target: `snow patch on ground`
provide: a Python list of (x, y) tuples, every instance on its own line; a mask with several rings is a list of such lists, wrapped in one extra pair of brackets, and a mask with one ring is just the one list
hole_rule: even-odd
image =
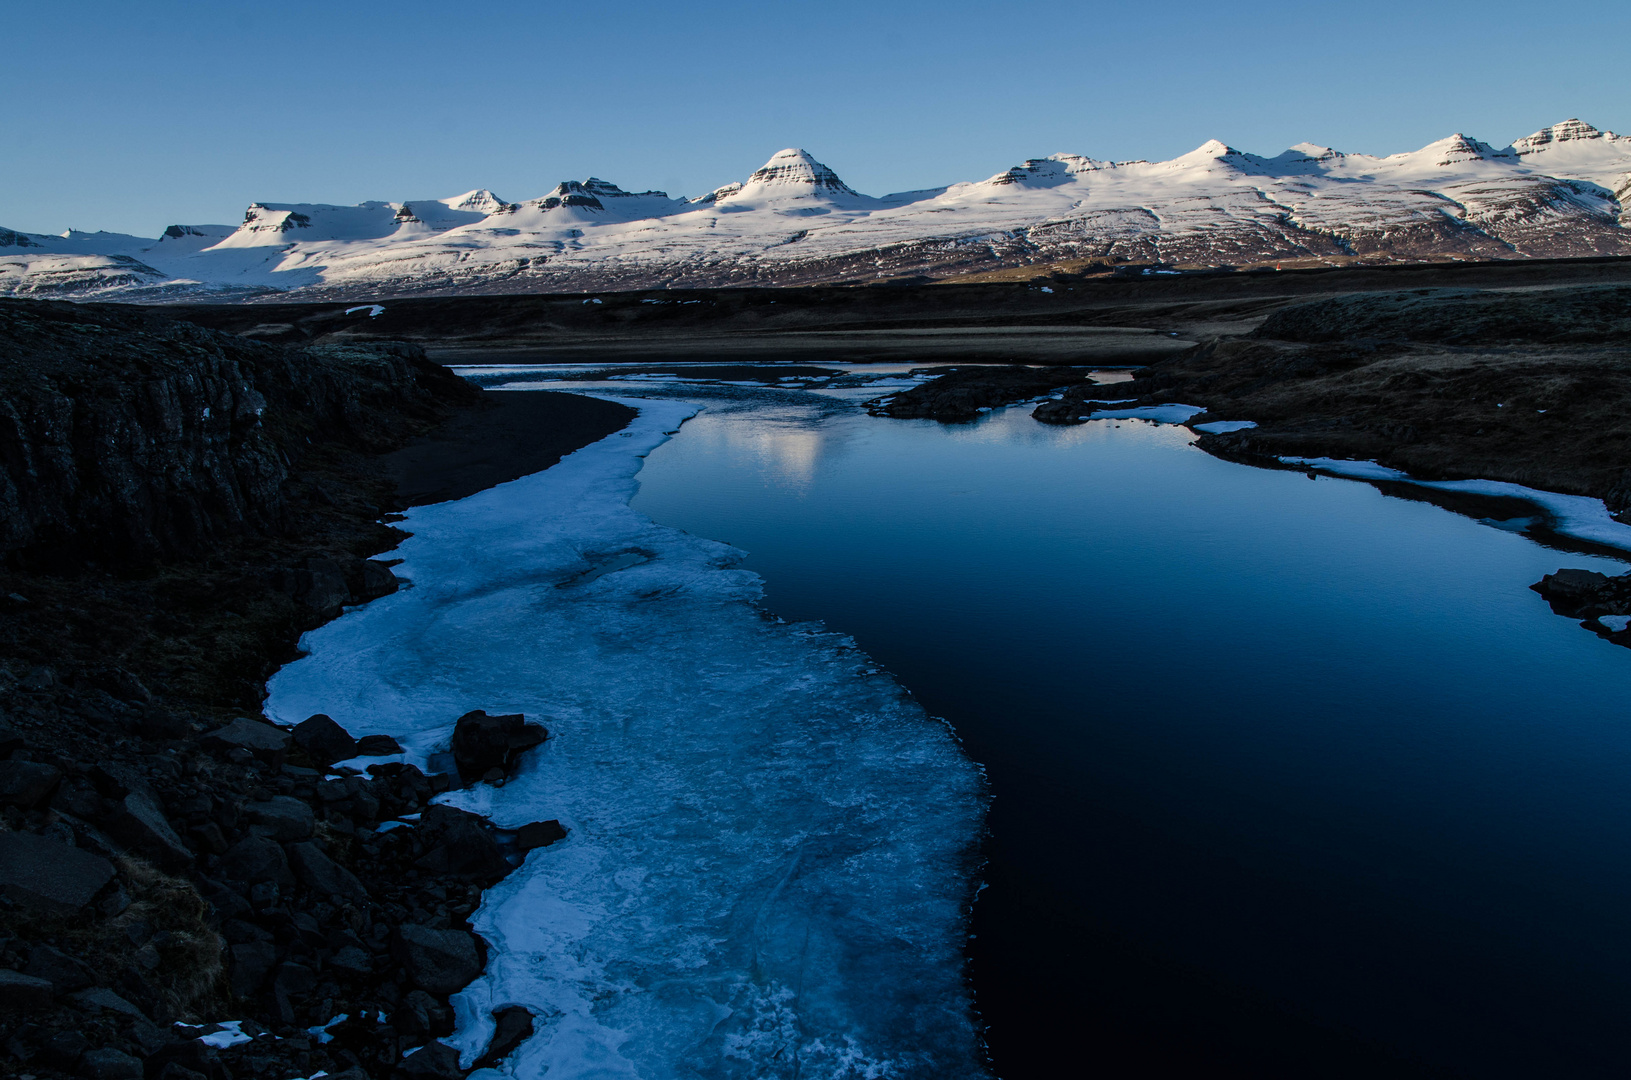
[(1631, 527), (1614, 520), (1600, 499), (1543, 491), (1512, 483), (1485, 480), (1427, 481), (1413, 479), (1407, 473), (1382, 466), (1376, 462), (1326, 458), (1280, 457), (1283, 463), (1316, 469), (1346, 478), (1365, 480), (1395, 480), (1430, 489), (1523, 499), (1540, 507), (1547, 513), (1549, 527), (1560, 535), (1624, 550), (1631, 550)]
[(1172, 403), (1117, 410), (1100, 410), (1092, 412), (1088, 418), (1093, 420), (1114, 419), (1141, 419), (1168, 424), (1184, 424), (1194, 416), (1206, 411), (1203, 407)]
[(1193, 430), (1210, 434), (1220, 434), (1250, 429), (1257, 427), (1256, 421), (1214, 421), (1207, 423), (1192, 425)]
[(415, 586), (350, 612), (302, 639), (309, 654), (272, 678), (267, 714), (285, 723), (326, 711), (355, 735), (394, 734), (417, 762), (446, 748), (453, 719), (472, 708), (525, 713), (553, 734), (504, 788), (480, 786), (444, 797), (508, 827), (556, 817), (571, 831), (488, 892), (472, 923), (491, 945), (488, 971), (456, 998), (458, 1046), (468, 1067), (491, 1035), (493, 1007), (520, 1002), (535, 1011), (538, 1030), (513, 1059), (517, 1077), (981, 1077), (962, 956), (984, 810), (983, 779), (952, 738), (846, 638), (812, 624), (787, 625), (760, 612), (761, 580), (738, 566), (742, 551), (658, 525), (629, 509), (640, 461), (695, 410), (682, 402), (633, 400), (641, 415), (625, 430), (569, 456), (553, 468), (459, 501), (410, 510), (398, 572)]

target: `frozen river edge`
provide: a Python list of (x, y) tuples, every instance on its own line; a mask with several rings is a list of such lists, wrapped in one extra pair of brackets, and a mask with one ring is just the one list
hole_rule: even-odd
[(486, 1047), (494, 1008), (519, 1003), (534, 1013), (537, 1031), (503, 1067), (514, 1076), (980, 1076), (979, 1043), (962, 958), (985, 804), (984, 779), (943, 724), (932, 720), (847, 638), (811, 624), (788, 625), (759, 610), (760, 579), (738, 567), (741, 551), (655, 524), (628, 508), (642, 459), (695, 411), (681, 402), (628, 400), (641, 414), (624, 430), (567, 457), (553, 468), (460, 500), (411, 510), (398, 571), (413, 587), (349, 613), (303, 638), (306, 655), (270, 680), (267, 714), (286, 725), (324, 711), (356, 735), (393, 734), (416, 765), (446, 749), (455, 718), (472, 708), (524, 713), (554, 735), (502, 788), (479, 785), (441, 799), (490, 817), (501, 828), (556, 817), (572, 831), (566, 841), (530, 852), (523, 866), (487, 893), (471, 923), (490, 945), (486, 974), (455, 997), (460, 1023), (452, 1041), (468, 1066)]

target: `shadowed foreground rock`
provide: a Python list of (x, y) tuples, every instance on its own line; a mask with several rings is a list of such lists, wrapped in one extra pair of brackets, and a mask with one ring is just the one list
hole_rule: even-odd
[[(380, 455), (430, 433), (441, 419), (486, 409), (481, 393), (404, 345), (316, 350), (267, 346), (117, 307), (0, 301), (0, 1069), (48, 1080), (101, 1076), (172, 1080), (285, 1080), (322, 1071), (351, 1080), (405, 1076), (404, 1055), (453, 1030), (445, 995), (481, 971), (481, 953), (467, 923), (484, 887), (520, 860), (512, 838), (477, 817), (429, 805), (455, 781), (392, 762), (335, 771), (333, 761), (401, 751), (385, 734), (354, 741), (335, 723), (306, 724), (296, 737), (259, 716), (267, 674), (294, 658), (298, 635), (347, 606), (390, 594), (398, 585), (386, 562), (371, 560), (403, 536), (384, 522), (397, 497)], [(598, 401), (574, 437), (512, 424), (505, 436), (561, 454), (616, 429), (631, 411)], [(458, 1075), (447, 1050), (416, 1054), (427, 1075)], [(245, 1038), (220, 1049), (198, 1042), (231, 1017)], [(584, 399), (552, 394), (557, 412)], [(308, 1030), (329, 1025), (326, 1043)]]

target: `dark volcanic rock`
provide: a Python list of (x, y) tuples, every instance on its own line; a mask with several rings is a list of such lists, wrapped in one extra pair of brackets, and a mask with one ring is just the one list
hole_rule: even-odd
[(389, 446), (407, 415), (433, 416), (437, 402), (473, 401), (477, 392), (446, 370), (427, 361), (419, 347), (396, 344), (298, 349), (273, 346), (167, 319), (138, 308), (10, 300), (0, 304), (0, 350), (9, 358), (0, 381), (0, 554), (19, 553), (32, 562), (54, 565), (85, 556), (120, 565), (200, 552), (226, 536), (276, 533), (285, 526), (290, 465), (308, 448), (311, 430), (338, 432), (355, 443)]
[(567, 837), (567, 831), (558, 820), (534, 822), (522, 826), (516, 833), (516, 844), (520, 850), (525, 851), (548, 846)]
[(401, 584), (387, 565), (375, 560), (362, 560), (360, 567), (360, 582), (352, 588), (358, 599), (365, 601), (379, 598), (397, 591)]
[(120, 802), (118, 811), (108, 825), (110, 833), (145, 854), (164, 864), (173, 866), (191, 862), (194, 854), (181, 840), (170, 825), (154, 797), (145, 791), (133, 791)]
[(357, 751), (357, 742), (342, 727), (326, 714), (315, 714), (291, 729), (292, 740), (314, 760), (325, 765), (355, 756)]
[(309, 558), (299, 567), (275, 571), (268, 575), (268, 583), (273, 588), (288, 595), (303, 611), (308, 621), (322, 622), (337, 616), (344, 605), (352, 602), (353, 598), (342, 566), (337, 560)]
[(1582, 621), (1582, 625), (1615, 644), (1631, 648), (1631, 623), (1618, 630), (1600, 620), (1620, 616), (1631, 616), (1631, 573), (1612, 577), (1597, 572), (1564, 567), (1530, 587), (1543, 596), (1555, 614)]
[(428, 851), (414, 863), (418, 867), (435, 872), (451, 874), (478, 880), (498, 880), (512, 869), (479, 816), (449, 806), (431, 805), (423, 811), (419, 824), (419, 833)]
[(1064, 387), (1089, 382), (1087, 371), (1073, 368), (1049, 367), (1036, 368), (1015, 365), (1006, 367), (986, 366), (953, 370), (926, 383), (868, 403), (869, 411), (876, 415), (905, 419), (926, 418), (949, 422), (964, 422), (974, 420), (981, 411), (1023, 400)]
[(320, 895), (339, 898), (361, 903), (368, 899), (367, 891), (356, 876), (330, 859), (314, 842), (291, 844), (288, 851), (291, 864), (302, 883)]
[(67, 993), (83, 989), (92, 985), (95, 981), (92, 972), (80, 961), (48, 945), (37, 945), (29, 951), (29, 958), (24, 973), (48, 981), (59, 993)]
[(143, 1066), (140, 1060), (115, 1049), (106, 1048), (87, 1051), (80, 1060), (78, 1072), (89, 1080), (143, 1080)]
[(1569, 568), (1565, 568), (1545, 576), (1531, 588), (1546, 598), (1556, 613), (1570, 617), (1581, 618), (1589, 614), (1608, 613), (1593, 610), (1614, 596), (1618, 581), (1598, 572)]
[(507, 1057), (526, 1039), (534, 1033), (534, 1021), (531, 1012), (524, 1007), (516, 1005), (494, 1010), (495, 1032), (486, 1051), (476, 1063), (476, 1068), (494, 1068)]
[(231, 964), (229, 980), (233, 993), (240, 997), (247, 997), (259, 991), (277, 961), (277, 950), (271, 942), (256, 941), (234, 945), (231, 949)]
[(234, 844), (221, 859), (220, 872), (224, 878), (250, 885), (271, 882), (285, 888), (294, 886), (294, 878), (283, 848), (276, 841), (264, 836), (250, 835)]
[(281, 766), (291, 741), (288, 733), (269, 724), (240, 717), (227, 725), (203, 736), (201, 742), (205, 747), (227, 752), (242, 750), (274, 766)]
[(384, 756), (401, 753), (403, 748), (395, 738), (385, 735), (366, 735), (357, 741), (356, 750), (356, 756)]
[(287, 796), (275, 796), (268, 800), (246, 804), (243, 809), (245, 819), (250, 823), (253, 832), (285, 843), (304, 839), (312, 835), (315, 824), (315, 814), (310, 805), (299, 799)]
[(459, 1068), (459, 1052), (441, 1042), (430, 1042), (409, 1054), (401, 1063), (400, 1069), (411, 1080), (461, 1080), (465, 1073)]
[(19, 1011), (46, 1007), (50, 1005), (54, 991), (52, 983), (45, 979), (13, 971), (0, 969), (0, 1008)]
[(474, 935), (462, 930), (437, 930), (424, 926), (407, 924), (397, 928), (392, 937), (392, 952), (417, 987), (433, 994), (444, 995), (452, 993), (467, 985), (481, 974), (483, 965)]
[(0, 834), (0, 894), (31, 907), (70, 913), (83, 908), (114, 877), (114, 868), (107, 859), (35, 834), (8, 832)]
[(547, 730), (538, 725), (526, 724), (522, 714), (489, 715), (481, 709), (463, 715), (456, 723), (452, 743), (452, 751), (460, 775), (468, 782), (481, 778), (494, 768), (507, 773), (515, 757), (524, 750), (537, 745), (547, 738)]
[(0, 762), (0, 804), (25, 808), (31, 808), (43, 801), (49, 796), (62, 775), (55, 767), (39, 762), (7, 760)]

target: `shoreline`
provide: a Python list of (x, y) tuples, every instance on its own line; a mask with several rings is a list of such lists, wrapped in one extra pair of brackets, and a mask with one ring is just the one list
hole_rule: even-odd
[[(814, 1069), (840, 1040), (860, 1062), (933, 1052), (947, 1054), (937, 1075), (981, 1075), (955, 1063), (962, 960), (966, 899), (977, 883), (963, 876), (977, 832), (943, 820), (983, 815), (984, 803), (954, 804), (976, 772), (943, 725), (931, 723), (884, 671), (853, 674), (858, 657), (847, 637), (764, 617), (757, 576), (734, 568), (740, 552), (647, 520), (626, 505), (643, 459), (696, 410), (686, 403), (640, 398), (641, 415), (624, 431), (497, 492), (409, 512), (401, 567), (416, 587), (306, 636), (307, 657), (281, 670), (269, 685), (268, 715), (285, 724), (317, 708), (335, 714), (355, 734), (395, 734), (414, 763), (429, 763), (448, 737), (450, 719), (473, 695), (547, 724), (552, 738), (500, 783), (456, 787), (438, 800), (515, 830), (527, 817), (558, 817), (569, 836), (487, 890), (471, 924), (492, 946), (485, 974), (451, 997), (460, 1025), (450, 1040), (472, 1062), (494, 1032), (493, 1008), (525, 1004), (542, 1027), (520, 1050), (523, 1068), (574, 1071), (592, 1062), (661, 1067), (669, 1045), (705, 1045), (713, 1026), (672, 1003), (691, 995), (718, 1001), (747, 1034), (798, 1013), (799, 1058)], [(909, 1034), (927, 1021), (875, 1016), (899, 1005), (883, 987), (913, 969), (911, 998), (944, 981), (932, 997), (950, 1030), (917, 1044)], [(907, 919), (908, 952), (893, 935), (873, 942), (867, 965), (880, 970), (863, 988), (828, 956), (847, 953), (874, 922)], [(899, 864), (921, 894), (904, 913), (889, 910), (897, 885), (840, 869), (858, 858)], [(776, 925), (789, 919), (804, 927), (793, 968)], [(602, 637), (639, 640), (639, 671), (628, 667), (625, 645), (602, 652)], [(719, 925), (720, 913), (747, 903), (759, 912), (747, 926)], [(797, 837), (797, 876), (763, 896), (770, 882), (787, 876), (788, 837)], [(466, 627), (481, 626), (481, 661), (463, 655)], [(828, 893), (841, 891), (858, 914), (842, 918), (829, 909)], [(847, 803), (864, 791), (865, 814), (823, 808)], [(675, 832), (662, 823), (675, 813), (696, 826)], [(745, 1034), (741, 1054), (769, 1053)], [(721, 754), (731, 759), (731, 780), (716, 775)], [(711, 873), (693, 881), (684, 869), (701, 864)], [(658, 996), (621, 983), (666, 986)], [(632, 1041), (626, 1031), (630, 1010), (640, 1017)], [(796, 996), (783, 1001), (778, 987), (798, 985)], [(609, 983), (600, 968), (626, 972)]]
[[(222, 518), (221, 504), (183, 493), (164, 496), (176, 511), (195, 513), (215, 531), (134, 565), (12, 548), (0, 573), (0, 605), (6, 616), (0, 663), (0, 880), (0, 975), (7, 1001), (0, 1039), (12, 1067), (47, 1078), (173, 1062), (202, 1075), (388, 1075), (408, 1051), (451, 1025), (446, 969), (481, 880), (503, 868), (516, 840), (447, 811), (421, 830), (375, 829), (376, 823), (418, 813), (445, 782), (378, 756), (370, 769), (328, 770), (325, 751), (259, 720), (264, 673), (294, 657), (297, 634), (398, 588), (386, 564), (362, 557), (390, 551), (404, 534), (389, 525), (394, 475), (428, 475), (437, 485), (503, 482), (500, 446), (523, 442), (522, 468), (553, 459), (620, 425), (619, 406), (570, 395), (486, 397), (407, 346), (293, 354), (135, 313), (90, 311), (65, 305), (6, 304), (0, 331), (11, 351), (17, 409), (48, 401), (65, 369), (135, 387), (163, 372), (246, 403), (213, 460), (262, 485), (245, 491), (249, 519)], [(140, 398), (113, 394), (107, 420), (140, 431), (177, 423), (165, 446), (210, 447), (212, 409), (144, 415)], [(101, 529), (106, 502), (55, 503), (75, 514), (53, 528)], [(95, 475), (86, 454), (118, 455), (145, 444), (108, 441), (75, 446), (82, 476)], [(79, 354), (75, 326), (100, 323), (104, 351)], [(155, 366), (131, 376), (115, 375), (127, 357), (148, 355)], [(577, 414), (578, 427), (552, 422), (539, 410)], [(184, 472), (148, 473), (129, 471), (152, 483)], [(425, 438), (395, 462), (382, 456)], [(315, 392), (285, 381), (319, 378)]]

